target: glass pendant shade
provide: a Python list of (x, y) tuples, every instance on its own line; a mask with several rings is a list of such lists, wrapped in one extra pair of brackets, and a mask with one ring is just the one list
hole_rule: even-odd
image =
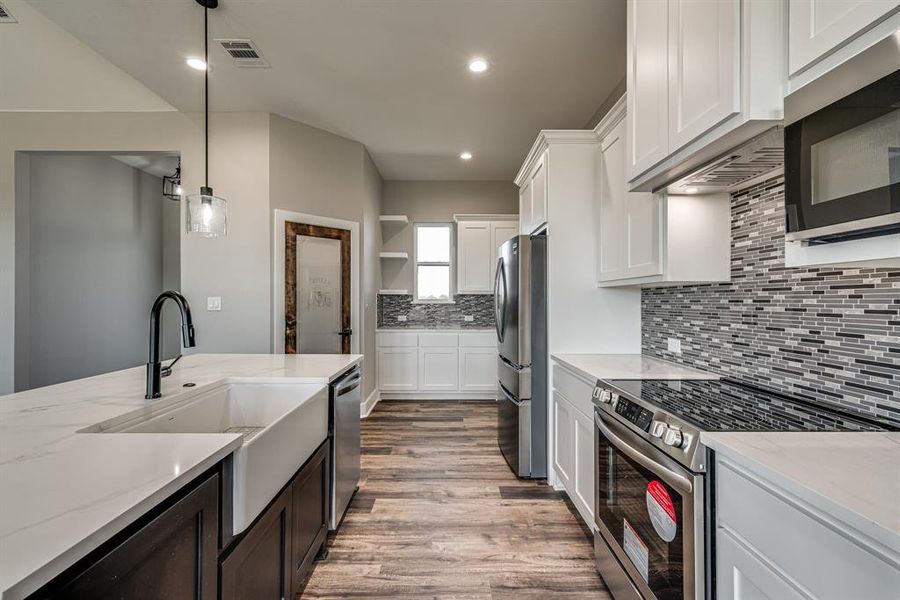
[(211, 187), (200, 187), (200, 194), (191, 194), (186, 197), (185, 221), (186, 233), (191, 234), (197, 234), (207, 237), (214, 237), (225, 236), (227, 219), (225, 199), (214, 195)]

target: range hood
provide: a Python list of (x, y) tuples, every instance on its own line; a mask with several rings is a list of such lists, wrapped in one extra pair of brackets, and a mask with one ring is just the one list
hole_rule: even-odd
[(731, 193), (749, 187), (783, 172), (784, 154), (783, 127), (775, 127), (711, 161), (700, 168), (664, 187), (668, 194), (698, 194), (726, 192)]

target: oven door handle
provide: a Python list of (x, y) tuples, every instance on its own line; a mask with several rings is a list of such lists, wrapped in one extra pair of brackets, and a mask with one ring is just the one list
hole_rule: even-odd
[(691, 480), (667, 467), (649, 458), (626, 442), (619, 436), (604, 422), (599, 414), (595, 413), (595, 423), (599, 430), (619, 451), (660, 477), (682, 494), (691, 494), (693, 487)]

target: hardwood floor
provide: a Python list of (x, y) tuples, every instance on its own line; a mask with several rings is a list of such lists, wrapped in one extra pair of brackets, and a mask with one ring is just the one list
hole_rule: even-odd
[(496, 404), (492, 402), (423, 401), (382, 401), (362, 424), (362, 482), (325, 560), (317, 565), (303, 593), (302, 598), (462, 598), (494, 599), (531, 598), (610, 598), (594, 567), (592, 541), (561, 495), (545, 485), (516, 479), (506, 464), (496, 443)]

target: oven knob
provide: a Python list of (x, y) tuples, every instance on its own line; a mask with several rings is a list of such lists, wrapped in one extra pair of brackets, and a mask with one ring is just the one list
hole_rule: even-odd
[(613, 408), (617, 406), (619, 399), (619, 394), (614, 392), (611, 395), (611, 399), (610, 403)]
[(667, 431), (668, 427), (665, 422), (659, 421), (654, 421), (651, 426), (650, 432), (652, 436), (658, 438), (662, 438)]
[(602, 390), (599, 395), (598, 400), (602, 403), (608, 403), (611, 401), (612, 395), (611, 391), (607, 390)]
[(663, 440), (665, 444), (678, 448), (682, 447), (683, 439), (683, 435), (680, 429), (672, 427), (669, 427), (665, 433), (664, 440)]

